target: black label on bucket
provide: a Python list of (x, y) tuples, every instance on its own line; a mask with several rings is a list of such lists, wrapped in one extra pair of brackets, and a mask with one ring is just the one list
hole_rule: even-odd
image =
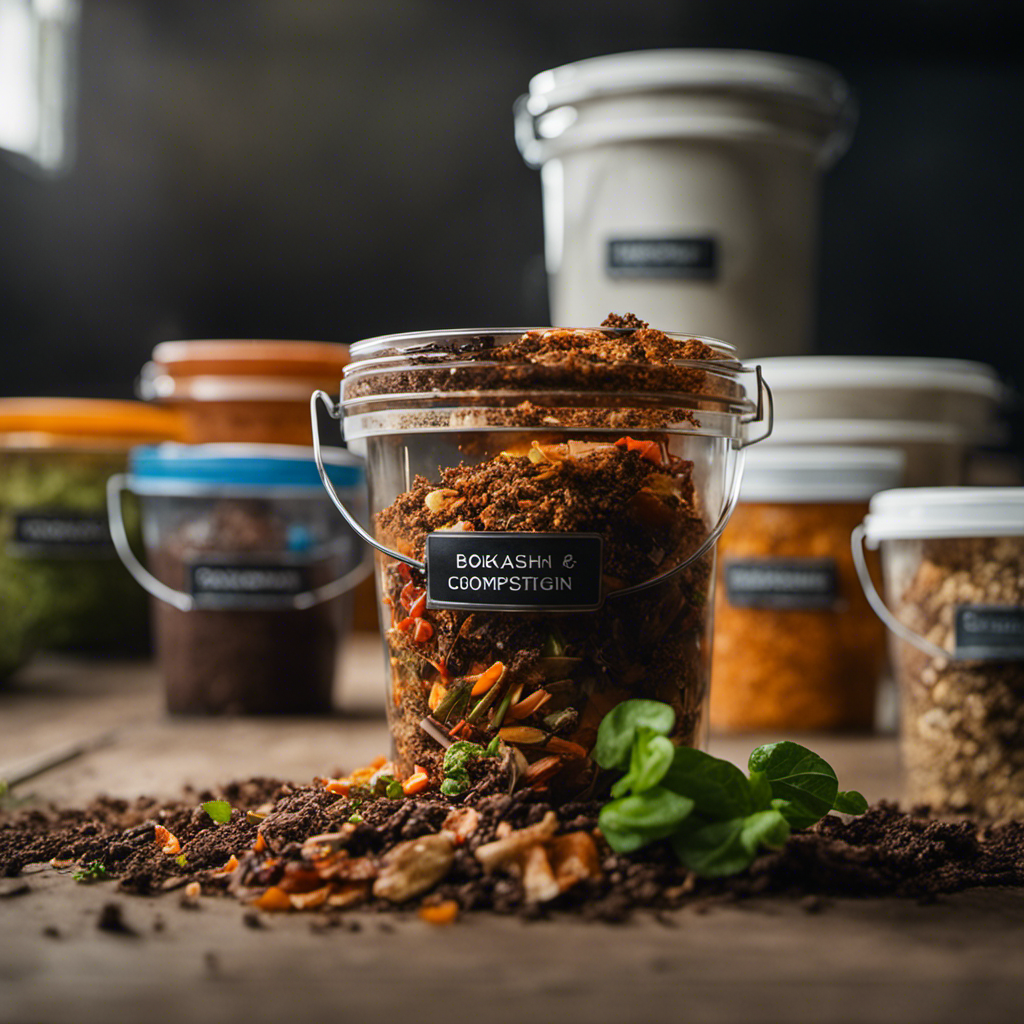
[(602, 539), (600, 535), (543, 533), (483, 533), (443, 531), (428, 535), (426, 543), (427, 607), (508, 611), (571, 611), (594, 610), (602, 604)]
[(737, 607), (788, 610), (813, 609), (831, 609), (836, 605), (838, 596), (838, 575), (835, 560), (826, 558), (808, 558), (780, 559), (767, 558), (763, 559), (726, 560), (724, 564), (726, 595), (729, 603)]
[(9, 545), (11, 554), (29, 557), (52, 558), (69, 557), (111, 557), (113, 550), (107, 517), (66, 511), (42, 512), (32, 511), (14, 515)]
[(709, 280), (715, 278), (717, 273), (717, 247), (715, 239), (708, 237), (673, 237), (669, 238), (626, 238), (609, 240), (607, 252), (607, 273), (614, 277), (668, 277)]
[(199, 604), (212, 605), (243, 604), (291, 604), (280, 600), (310, 590), (308, 566), (300, 564), (237, 563), (205, 561), (192, 564), (188, 567), (188, 588)]
[(1002, 660), (1019, 661), (1024, 660), (1024, 607), (966, 605), (957, 607), (955, 611), (955, 642), (954, 653), (957, 658), (975, 660)]

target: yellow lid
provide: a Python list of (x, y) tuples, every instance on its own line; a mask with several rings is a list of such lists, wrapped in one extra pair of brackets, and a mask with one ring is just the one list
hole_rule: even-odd
[(139, 402), (55, 397), (34, 398), (0, 398), (0, 435), (31, 435), (35, 445), (51, 443), (56, 446), (66, 443), (79, 447), (97, 441), (110, 441), (120, 445), (183, 439), (182, 423), (178, 413)]

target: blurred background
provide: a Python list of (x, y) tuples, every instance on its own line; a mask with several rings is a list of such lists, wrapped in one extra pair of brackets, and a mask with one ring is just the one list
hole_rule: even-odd
[[(536, 73), (572, 60), (633, 49), (676, 47), (747, 47), (813, 58), (837, 67), (859, 97), (860, 119), (850, 150), (824, 178), (816, 348), (825, 353), (962, 356), (991, 363), (1004, 378), (1024, 384), (1024, 347), (1020, 335), (1024, 79), (1020, 46), (1024, 7), (994, 0), (877, 3), (743, 2), (496, 0), (486, 4), (412, 0), (367, 4), (285, 0), (83, 1), (73, 71), (72, 146), (59, 173), (43, 173), (13, 155), (0, 160), (0, 339), (4, 354), (3, 393), (130, 396), (136, 374), (157, 341), (194, 337), (306, 338), (347, 342), (376, 333), (423, 328), (547, 322), (539, 174), (525, 165), (513, 141), (512, 104)], [(1020, 412), (1013, 415), (1012, 447), (1024, 449)]]

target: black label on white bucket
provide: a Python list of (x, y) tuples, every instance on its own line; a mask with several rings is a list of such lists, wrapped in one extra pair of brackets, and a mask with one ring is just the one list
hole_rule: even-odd
[(309, 566), (302, 564), (244, 563), (201, 561), (188, 566), (188, 590), (201, 606), (291, 606), (291, 598), (310, 589)]
[(598, 534), (484, 533), (441, 531), (428, 535), (426, 543), (427, 606), (435, 608), (510, 611), (585, 611), (597, 609), (602, 603), (602, 539)]
[(717, 276), (717, 247), (715, 239), (708, 237), (673, 237), (669, 238), (622, 238), (609, 240), (607, 251), (607, 274), (614, 277), (667, 277), (709, 280)]
[(955, 611), (955, 642), (954, 653), (957, 658), (972, 660), (1002, 660), (1019, 661), (1024, 660), (1024, 607), (966, 605), (957, 607)]
[(19, 513), (14, 516), (8, 550), (14, 556), (45, 558), (113, 557), (113, 549), (107, 517), (63, 511), (47, 512), (36, 511)]
[(724, 564), (726, 595), (729, 603), (737, 607), (788, 610), (815, 609), (832, 609), (837, 603), (839, 590), (837, 566), (834, 560), (827, 558), (802, 558), (784, 559), (765, 558), (761, 559), (727, 559)]

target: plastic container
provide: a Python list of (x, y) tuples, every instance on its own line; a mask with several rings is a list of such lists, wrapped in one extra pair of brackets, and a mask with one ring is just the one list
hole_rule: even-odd
[(778, 421), (772, 444), (809, 444), (866, 445), (901, 448), (906, 458), (905, 486), (952, 486), (964, 484), (973, 448), (1001, 443), (1005, 436), (996, 417), (1010, 394), (990, 366), (965, 360), (892, 357), (859, 357), (809, 356), (765, 359), (762, 367), (773, 383)]
[(578, 791), (595, 779), (589, 754), (602, 716), (624, 698), (645, 696), (668, 702), (676, 709), (675, 741), (696, 746), (705, 740), (715, 542), (730, 513), (738, 491), (743, 447), (770, 431), (770, 397), (756, 373), (739, 365), (722, 343), (662, 337), (674, 357), (664, 364), (626, 359), (630, 331), (563, 331), (541, 328), (437, 332), (370, 339), (353, 346), (338, 415), (351, 450), (366, 454), (384, 638), (388, 678), (388, 710), (399, 773), (421, 766), (437, 781), (443, 751), (456, 737), (488, 744), (500, 736), (518, 783)]
[[(110, 479), (111, 532), (121, 559), (154, 598), (157, 653), (165, 684), (168, 711), (179, 714), (323, 714), (331, 711), (338, 646), (345, 632), (350, 609), (343, 596), (371, 571), (356, 536), (336, 518), (323, 496), (311, 449), (291, 446), (210, 444), (143, 447), (133, 450), (128, 474)], [(336, 449), (325, 455), (329, 477), (358, 513), (365, 513), (364, 471), (358, 460)], [(149, 569), (144, 569), (131, 548), (119, 512), (125, 489), (141, 502), (144, 543)]]
[[(59, 647), (96, 652), (145, 651), (148, 641), (146, 605), (143, 595), (117, 560), (107, 528), (106, 481), (111, 474), (123, 471), (130, 445), (181, 436), (177, 416), (139, 403), (59, 398), (0, 398), (0, 679), (12, 671), (37, 647)], [(130, 534), (138, 535), (137, 516), (132, 508), (125, 509)]]
[(185, 422), (187, 440), (193, 442), (250, 442), (310, 445), (308, 395), (315, 388), (333, 389), (349, 356), (345, 345), (304, 341), (200, 340), (164, 342), (154, 348), (151, 362), (143, 368), (138, 384), (140, 397), (180, 410)]
[(861, 592), (849, 545), (850, 532), (864, 518), (871, 495), (901, 482), (903, 455), (894, 449), (832, 448), (778, 448), (766, 446), (750, 454), (738, 506), (720, 541), (711, 699), (711, 728), (720, 731), (837, 730), (870, 729), (874, 722), (877, 686), (885, 661), (885, 631)]
[(810, 61), (751, 51), (685, 49), (644, 51), (596, 57), (535, 75), (515, 106), (516, 140), (527, 164), (541, 169), (547, 268), (552, 318), (559, 323), (596, 322), (609, 308), (642, 310), (652, 322), (678, 331), (699, 324), (703, 331), (729, 339), (744, 357), (798, 353), (810, 350), (816, 274), (820, 176), (847, 148), (855, 121), (855, 105), (845, 81), (832, 69)]
[[(913, 804), (929, 804), (935, 811), (1000, 820), (1024, 818), (1024, 488), (930, 488), (894, 490), (875, 495), (864, 523), (853, 531), (853, 549), (867, 597), (891, 632), (892, 656), (901, 697), (901, 749), (905, 772), (905, 798)], [(862, 545), (881, 549), (885, 599), (880, 598), (866, 573)]]

